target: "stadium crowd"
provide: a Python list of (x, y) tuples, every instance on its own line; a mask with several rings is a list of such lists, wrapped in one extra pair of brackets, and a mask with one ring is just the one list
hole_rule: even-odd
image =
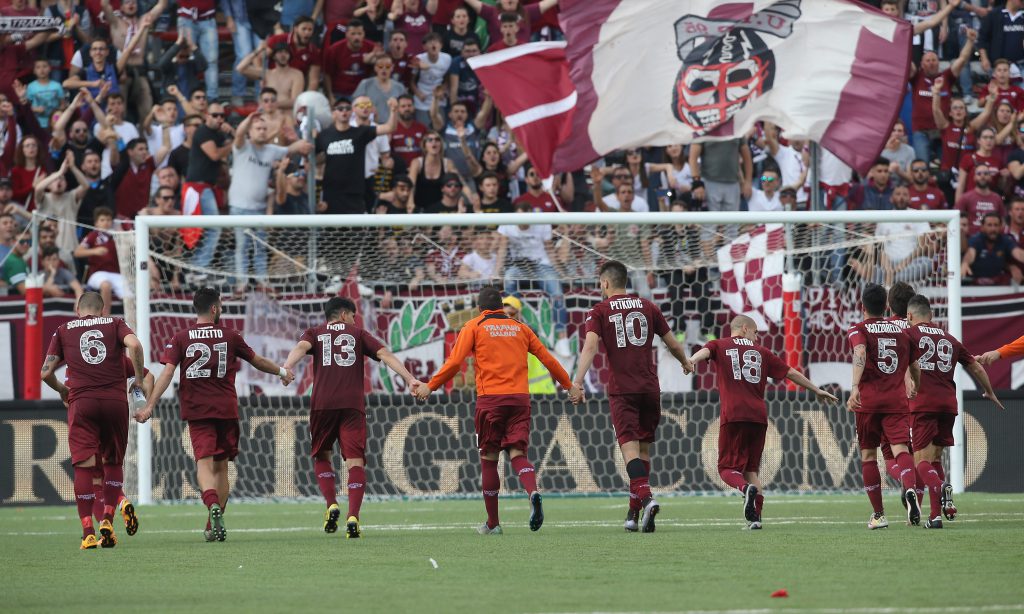
[[(873, 2), (882, 11), (915, 22), (914, 65), (907, 87), (908, 108), (873, 167), (862, 178), (825, 149), (819, 149), (819, 186), (809, 183), (810, 146), (765, 123), (741, 139), (690, 146), (673, 145), (616, 152), (588, 168), (557, 176), (549, 194), (466, 59), (530, 41), (559, 39), (557, 0), (392, 0), (288, 0), (279, 14), (270, 0), (5, 0), (0, 16), (63, 18), (65, 30), (0, 34), (0, 292), (22, 293), (30, 260), (39, 257), (46, 295), (79, 294), (85, 286), (119, 297), (126, 293), (110, 228), (128, 228), (135, 216), (179, 214), (188, 198), (206, 215), (359, 213), (380, 214), (540, 211), (639, 211), (800, 210), (811, 206), (816, 189), (824, 209), (960, 209), (965, 283), (1006, 284), (1024, 279), (1024, 90), (1019, 86), (1024, 58), (1024, 13), (1021, 0), (989, 5), (983, 0), (884, 0)], [(542, 279), (564, 329), (561, 279), (572, 278), (575, 256), (547, 228), (506, 226), (495, 232), (454, 233), (446, 226), (418, 245), (385, 232), (373, 238), (379, 257), (364, 274), (404, 284), (502, 277), (510, 292), (522, 276)], [(170, 291), (200, 282), (218, 253), (235, 253), (236, 291), (267, 272), (267, 248), (248, 233), (208, 230), (195, 242), (174, 231), (157, 234), (155, 248), (190, 261), (192, 275), (162, 268), (153, 283)], [(656, 236), (603, 229), (579, 238), (621, 260), (637, 254), (648, 267), (712, 258), (722, 235), (671, 228)], [(878, 224), (877, 235), (900, 235), (880, 249), (851, 252), (841, 273), (881, 284), (912, 278), (939, 265), (923, 239), (906, 239), (914, 224)], [(322, 126), (313, 144), (303, 141), (291, 109), (303, 90), (320, 90), (331, 103), (333, 126)], [(35, 250), (23, 228), (34, 210), (48, 215)], [(681, 280), (640, 275), (631, 280), (640, 293)], [(318, 195), (308, 199), (306, 177), (316, 171)], [(707, 273), (678, 273), (689, 282), (707, 283)], [(316, 170), (306, 168), (311, 150), (322, 160)]]

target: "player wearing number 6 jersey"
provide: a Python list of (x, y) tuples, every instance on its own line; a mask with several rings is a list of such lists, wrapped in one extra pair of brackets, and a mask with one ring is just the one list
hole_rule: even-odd
[(661, 416), (660, 388), (652, 350), (654, 337), (660, 337), (687, 374), (692, 368), (683, 348), (675, 338), (659, 308), (650, 301), (626, 293), (627, 269), (621, 262), (609, 261), (600, 267), (599, 282), (604, 300), (593, 307), (587, 315), (585, 324), (586, 336), (574, 384), (581, 391), (584, 379), (598, 351), (598, 344), (602, 342), (610, 364), (610, 378), (608, 386), (609, 404), (612, 422), (630, 481), (629, 508), (624, 526), (626, 531), (653, 532), (660, 506), (651, 493), (649, 478), (651, 465), (650, 451)]
[[(100, 317), (105, 304), (98, 293), (88, 291), (79, 299), (76, 319), (61, 325), (53, 335), (41, 373), (43, 381), (60, 394), (69, 405), (68, 440), (74, 472), (74, 490), (83, 531), (82, 549), (96, 549), (97, 543), (92, 518), (92, 510), (95, 498), (92, 481), (97, 457), (103, 462), (105, 503), (100, 528), (102, 537), (99, 544), (106, 548), (114, 547), (117, 542), (112, 525), (114, 506), (123, 483), (123, 461), (128, 439), (128, 406), (124, 392), (125, 370), (122, 364), (123, 350), (128, 349), (138, 382), (144, 373), (142, 346), (133, 332), (121, 318)], [(67, 387), (57, 380), (54, 372), (62, 360), (67, 363), (69, 373)]]
[[(861, 454), (863, 479), (866, 492), (873, 508), (873, 514), (868, 523), (870, 529), (887, 527), (881, 491), (881, 477), (877, 462), (877, 449), (883, 438), (888, 441), (899, 466), (903, 497), (907, 505), (908, 522), (914, 526), (920, 522), (919, 501), (915, 489), (916, 477), (910, 449), (910, 424), (907, 397), (912, 397), (920, 387), (920, 371), (916, 362), (910, 360), (910, 340), (900, 325), (883, 319), (887, 298), (885, 289), (877, 284), (867, 284), (862, 292), (862, 307), (866, 319), (850, 328), (848, 336), (853, 352), (852, 390), (846, 406), (856, 413), (856, 427)], [(909, 368), (912, 384), (909, 396), (904, 380)]]
[(980, 384), (986, 397), (1003, 409), (982, 366), (971, 356), (957, 339), (931, 322), (932, 312), (928, 298), (918, 294), (909, 300), (907, 318), (911, 326), (906, 330), (911, 342), (911, 357), (921, 370), (921, 390), (910, 402), (914, 457), (918, 472), (927, 487), (930, 500), (930, 513), (924, 527), (931, 529), (942, 529), (942, 516), (952, 521), (958, 513), (952, 499), (952, 487), (944, 482), (940, 473), (943, 448), (954, 445), (953, 427), (958, 408), (954, 375), (956, 364), (961, 364)]
[(420, 384), (408, 371), (399, 359), (378, 340), (355, 324), (356, 306), (349, 298), (333, 297), (324, 304), (324, 312), (327, 322), (306, 330), (284, 364), (284, 369), (289, 372), (306, 354), (313, 357), (313, 384), (310, 419), (311, 450), (317, 482), (328, 506), (325, 516), (324, 531), (331, 534), (337, 531), (340, 509), (337, 504), (335, 474), (331, 461), (334, 443), (338, 441), (348, 472), (348, 499), (347, 538), (357, 538), (361, 535), (359, 521), (360, 509), (365, 487), (364, 455), (367, 431), (363, 379), (365, 358), (383, 361), (405, 380), (410, 391)]
[(764, 397), (768, 377), (775, 379), (785, 378), (810, 391), (822, 402), (837, 402), (837, 398), (813, 384), (801, 373), (757, 343), (757, 325), (749, 316), (738, 315), (730, 323), (731, 337), (710, 341), (690, 358), (694, 366), (705, 360), (710, 360), (716, 372), (721, 406), (718, 445), (718, 470), (722, 480), (743, 494), (744, 516), (750, 529), (762, 529), (761, 518), (763, 506), (763, 487), (758, 476), (767, 430), (767, 410)]
[(197, 479), (204, 505), (208, 508), (208, 522), (204, 535), (207, 541), (224, 541), (226, 537), (223, 514), (229, 497), (228, 461), (234, 459), (238, 452), (239, 430), (239, 413), (234, 381), (240, 357), (262, 372), (278, 375), (286, 385), (292, 377), (274, 362), (255, 353), (238, 332), (219, 324), (222, 308), (219, 292), (212, 288), (203, 288), (194, 293), (193, 304), (197, 319), (193, 325), (176, 333), (166, 345), (160, 360), (165, 366), (145, 407), (136, 414), (136, 421), (144, 422), (152, 416), (156, 403), (170, 384), (177, 366), (181, 366), (179, 389), (181, 419), (187, 421), (194, 455), (197, 465)]

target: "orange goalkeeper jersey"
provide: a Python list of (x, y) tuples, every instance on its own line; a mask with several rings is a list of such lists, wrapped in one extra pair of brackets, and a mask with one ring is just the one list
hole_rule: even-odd
[(567, 373), (557, 360), (551, 355), (528, 326), (506, 316), (502, 310), (485, 310), (477, 317), (469, 321), (460, 332), (451, 354), (440, 370), (428, 383), (431, 390), (436, 390), (452, 378), (470, 354), (475, 355), (477, 395), (529, 394), (527, 354), (533, 354), (546, 366), (556, 381), (566, 389), (571, 388), (571, 381)]
[(1014, 341), (1001, 347), (997, 351), (1002, 359), (1009, 358), (1024, 355), (1024, 335)]

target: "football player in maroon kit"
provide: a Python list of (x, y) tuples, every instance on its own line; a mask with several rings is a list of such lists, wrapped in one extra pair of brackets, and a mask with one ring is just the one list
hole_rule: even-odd
[(348, 298), (333, 297), (324, 304), (325, 323), (307, 329), (287, 358), (283, 368), (290, 374), (295, 365), (307, 355), (313, 356), (313, 384), (309, 425), (312, 444), (311, 448), (318, 485), (328, 507), (325, 514), (324, 531), (331, 534), (337, 531), (340, 509), (337, 503), (336, 476), (331, 460), (334, 444), (338, 441), (348, 472), (348, 514), (346, 530), (346, 538), (360, 538), (359, 514), (366, 483), (364, 464), (367, 430), (364, 387), (364, 358), (382, 361), (404, 379), (410, 392), (420, 384), (385, 345), (356, 324), (356, 304)]
[[(916, 526), (920, 520), (920, 505), (915, 488), (916, 478), (911, 449), (909, 409), (906, 399), (915, 395), (920, 383), (920, 372), (916, 362), (910, 360), (910, 341), (900, 324), (883, 319), (887, 301), (886, 290), (878, 284), (866, 284), (861, 297), (865, 320), (851, 327), (848, 336), (853, 353), (852, 391), (847, 403), (848, 410), (856, 412), (856, 426), (862, 461), (862, 472), (865, 489), (873, 508), (873, 513), (868, 523), (869, 530), (888, 527), (882, 502), (881, 479), (877, 462), (877, 450), (883, 439), (889, 442), (900, 469), (900, 480), (909, 523)], [(908, 369), (912, 380), (908, 390), (905, 380)]]
[(987, 397), (1001, 409), (1005, 409), (997, 397), (985, 370), (954, 336), (933, 324), (930, 303), (926, 296), (916, 295), (909, 300), (907, 316), (910, 327), (906, 330), (911, 342), (911, 358), (917, 362), (921, 372), (921, 388), (910, 402), (914, 457), (919, 475), (927, 487), (930, 500), (930, 513), (924, 527), (930, 529), (941, 529), (943, 516), (948, 520), (955, 520), (957, 510), (952, 499), (952, 486), (944, 481), (942, 470), (942, 450), (954, 444), (953, 427), (958, 408), (954, 376), (956, 364), (962, 365), (980, 385)]
[[(122, 318), (103, 317), (104, 303), (98, 292), (87, 292), (78, 301), (77, 318), (60, 326), (53, 335), (41, 373), (41, 379), (69, 403), (68, 440), (74, 472), (74, 490), (83, 533), (81, 549), (113, 548), (117, 543), (112, 524), (114, 508), (123, 483), (123, 461), (128, 439), (128, 403), (124, 393), (125, 377), (122, 355), (127, 350), (133, 364), (136, 381), (141, 381), (144, 373), (142, 344)], [(101, 540), (97, 542), (93, 520), (93, 506), (94, 502), (93, 477), (97, 459), (102, 460), (104, 473), (104, 510), (100, 528)], [(67, 387), (56, 379), (55, 370), (62, 360), (68, 364), (69, 375)]]
[(759, 479), (759, 472), (768, 424), (765, 392), (768, 377), (778, 380), (785, 378), (815, 394), (819, 401), (833, 403), (838, 401), (837, 397), (821, 389), (762, 345), (757, 343), (757, 326), (752, 318), (738, 314), (730, 323), (730, 337), (712, 340), (690, 358), (694, 366), (705, 360), (710, 360), (717, 375), (721, 409), (718, 443), (718, 468), (720, 476), (724, 482), (742, 493), (747, 529), (762, 529), (763, 486)]
[(145, 422), (152, 416), (156, 403), (170, 384), (176, 368), (181, 365), (179, 389), (181, 419), (187, 421), (197, 468), (197, 479), (204, 505), (208, 508), (208, 521), (204, 536), (207, 541), (225, 541), (224, 509), (229, 497), (228, 462), (237, 456), (240, 430), (238, 404), (234, 382), (240, 357), (262, 372), (278, 375), (286, 385), (292, 381), (292, 376), (273, 361), (256, 354), (238, 331), (219, 325), (222, 308), (219, 290), (207, 287), (197, 291), (192, 300), (197, 322), (175, 334), (166, 344), (160, 361), (165, 365), (144, 408), (135, 415), (137, 421)]
[(599, 344), (603, 344), (610, 366), (610, 378), (607, 390), (612, 422), (630, 481), (629, 508), (624, 526), (627, 532), (653, 532), (660, 506), (652, 495), (649, 482), (650, 468), (650, 451), (661, 416), (660, 386), (653, 356), (654, 337), (660, 337), (687, 374), (693, 371), (682, 345), (676, 340), (659, 307), (650, 301), (627, 293), (628, 272), (624, 264), (616, 261), (607, 261), (599, 269), (599, 283), (604, 299), (589, 311), (586, 318), (586, 337), (574, 383), (574, 392), (569, 397), (575, 402), (582, 400), (582, 385), (597, 353)]

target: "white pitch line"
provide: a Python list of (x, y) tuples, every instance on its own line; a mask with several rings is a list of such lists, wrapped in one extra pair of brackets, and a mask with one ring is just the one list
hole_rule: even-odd
[[(1001, 605), (924, 607), (865, 607), (843, 608), (780, 608), (708, 610), (659, 611), (653, 612), (606, 612), (600, 611), (590, 612), (585, 614), (766, 614), (816, 612), (823, 614), (949, 614), (964, 612), (995, 612), (1024, 610), (1024, 604)], [(566, 612), (557, 614), (580, 614), (578, 613)]]

